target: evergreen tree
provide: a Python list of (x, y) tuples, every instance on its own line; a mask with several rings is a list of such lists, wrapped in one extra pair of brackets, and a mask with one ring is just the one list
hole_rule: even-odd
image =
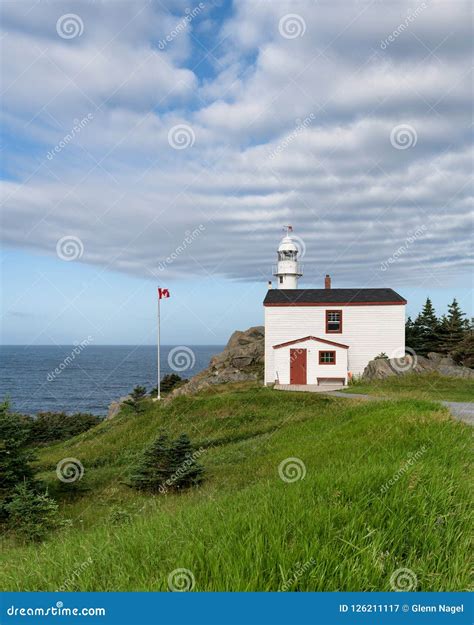
[(418, 353), (420, 349), (420, 341), (421, 337), (419, 328), (412, 320), (410, 316), (407, 319), (405, 326), (405, 342), (406, 346)]
[(17, 485), (13, 491), (10, 501), (5, 505), (5, 509), (8, 515), (8, 524), (17, 534), (28, 540), (35, 541), (39, 541), (46, 537), (51, 531), (63, 526), (66, 522), (60, 519), (58, 511), (58, 505), (55, 500), (48, 496), (47, 492), (41, 493), (34, 489), (26, 481)]
[(19, 483), (32, 480), (34, 473), (29, 463), (34, 459), (33, 453), (27, 446), (30, 433), (30, 427), (28, 421), (21, 416), (10, 411), (8, 401), (4, 401), (0, 406), (0, 510), (11, 494), (15, 486)]
[(446, 346), (449, 334), (448, 321), (447, 315), (443, 314), (439, 322), (438, 339), (439, 337), (439, 351), (443, 353), (447, 353)]
[(154, 492), (158, 492), (160, 488), (167, 480), (171, 478), (173, 471), (170, 455), (171, 451), (171, 445), (168, 437), (162, 434), (144, 451), (130, 479), (131, 485), (139, 490), (146, 490)]
[(170, 441), (168, 437), (162, 434), (145, 450), (130, 479), (131, 485), (140, 490), (145, 490), (156, 493), (182, 489), (199, 484), (203, 478), (203, 467), (196, 462), (193, 446), (187, 435), (183, 434), (174, 441)]
[(203, 467), (196, 462), (195, 451), (187, 434), (181, 434), (179, 438), (175, 440), (170, 453), (175, 483), (177, 489), (182, 489), (197, 485), (203, 481)]
[(125, 400), (124, 403), (125, 404), (132, 407), (135, 413), (142, 412), (144, 408), (143, 401), (146, 397), (147, 393), (145, 387), (138, 385), (136, 385), (130, 395), (129, 399)]
[(443, 352), (450, 353), (456, 349), (460, 345), (469, 329), (469, 325), (466, 319), (464, 319), (465, 315), (461, 310), (455, 297), (452, 302), (448, 307), (448, 315), (443, 317), (440, 330), (441, 339), (441, 343), (440, 347)]
[[(165, 394), (178, 387), (188, 382), (188, 380), (183, 379), (178, 374), (173, 373), (165, 375), (161, 380), (160, 385), (160, 390), (161, 394)], [(158, 389), (156, 385), (150, 392), (150, 397), (156, 397)]]
[(414, 322), (415, 330), (417, 336), (418, 349), (414, 348), (417, 353), (421, 355), (425, 355), (432, 351), (436, 351), (439, 347), (439, 322), (438, 320), (430, 298), (428, 297), (422, 310)]
[(30, 540), (41, 540), (47, 533), (63, 524), (59, 519), (57, 503), (45, 493), (40, 493), (41, 482), (35, 481), (35, 472), (30, 463), (34, 459), (34, 455), (28, 447), (31, 425), (30, 420), (10, 411), (8, 401), (6, 401), (0, 404), (0, 522), (5, 523), (14, 533)]
[(463, 339), (456, 347), (451, 353), (452, 356), (456, 363), (465, 367), (474, 368), (474, 333), (471, 329), (470, 331), (466, 332)]

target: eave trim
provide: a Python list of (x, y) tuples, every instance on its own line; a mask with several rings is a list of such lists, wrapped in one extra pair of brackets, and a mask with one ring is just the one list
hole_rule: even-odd
[(321, 338), (312, 336), (307, 336), (302, 338), (301, 338), (279, 344), (273, 346), (273, 349), (277, 349), (309, 340), (311, 340), (322, 343), (347, 349), (350, 347), (347, 345)]

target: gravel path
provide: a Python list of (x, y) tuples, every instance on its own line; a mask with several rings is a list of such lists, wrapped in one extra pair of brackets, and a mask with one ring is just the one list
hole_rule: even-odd
[[(448, 408), (455, 419), (463, 421), (471, 425), (474, 425), (474, 402), (463, 402), (441, 401), (440, 403)], [(346, 393), (344, 392), (334, 391), (330, 393), (332, 396), (345, 397), (368, 400), (374, 400), (393, 399), (388, 397), (379, 397), (355, 393)]]
[(461, 420), (471, 425), (474, 425), (474, 402), (458, 402), (442, 401), (441, 403), (446, 406), (447, 406), (454, 418)]

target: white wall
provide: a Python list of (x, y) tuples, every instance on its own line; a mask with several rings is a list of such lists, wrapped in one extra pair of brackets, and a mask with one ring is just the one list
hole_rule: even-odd
[[(346, 306), (335, 305), (333, 306), (302, 306), (298, 307), (276, 306), (264, 307), (265, 313), (265, 383), (273, 383), (275, 379), (275, 356), (273, 346), (284, 342), (301, 338), (309, 335), (349, 345), (348, 356), (348, 370), (354, 375), (360, 375), (369, 361), (381, 352), (385, 352), (390, 358), (396, 351), (398, 356), (405, 351), (405, 305)], [(339, 334), (325, 334), (325, 310), (343, 310), (343, 332)]]
[[(307, 349), (307, 384), (317, 384), (317, 377), (340, 378), (344, 378), (345, 383), (347, 383), (347, 349), (309, 340), (277, 349), (273, 349), (274, 355), (275, 379), (278, 379), (280, 384), (290, 384), (290, 349)], [(328, 365), (319, 364), (319, 351), (336, 351), (336, 364), (326, 364)]]

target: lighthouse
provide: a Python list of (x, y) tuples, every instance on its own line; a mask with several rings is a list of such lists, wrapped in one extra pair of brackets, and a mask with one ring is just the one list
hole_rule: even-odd
[(263, 303), (265, 323), (265, 384), (280, 390), (307, 390), (316, 391), (318, 386), (324, 386), (326, 390), (335, 390), (346, 385), (353, 376), (361, 376), (369, 362), (383, 352), (396, 359), (398, 354), (405, 354), (405, 308), (408, 301), (390, 288), (332, 288), (330, 275), (326, 275), (321, 288), (298, 288), (298, 279), (303, 273), (298, 257), (304, 256), (304, 245), (301, 239), (293, 234), (291, 226), (286, 226), (286, 234), (278, 246), (278, 263), (272, 270), (277, 279), (277, 288), (272, 288), (271, 281)]
[(286, 226), (287, 231), (280, 243), (277, 254), (278, 262), (276, 267), (274, 267), (273, 274), (277, 279), (277, 289), (298, 289), (298, 278), (302, 276), (302, 267), (298, 260), (298, 248), (291, 234), (293, 230), (291, 226)]

